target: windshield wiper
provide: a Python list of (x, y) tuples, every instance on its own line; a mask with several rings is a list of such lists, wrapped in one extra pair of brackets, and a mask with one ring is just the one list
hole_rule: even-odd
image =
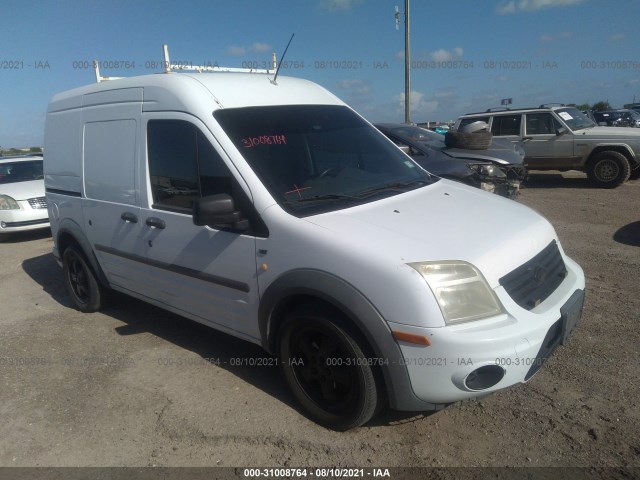
[(429, 184), (429, 182), (423, 179), (418, 180), (414, 180), (409, 182), (398, 182), (386, 184), (381, 186), (368, 189), (358, 192), (357, 197), (361, 198), (385, 191), (403, 190), (414, 185), (420, 184), (425, 185)]
[(307, 202), (321, 201), (332, 200), (342, 200), (359, 201), (361, 198), (355, 196), (340, 194), (326, 194), (322, 195), (318, 195), (310, 197), (306, 197), (298, 199), (295, 201), (291, 200), (287, 203), (296, 204), (294, 203)]

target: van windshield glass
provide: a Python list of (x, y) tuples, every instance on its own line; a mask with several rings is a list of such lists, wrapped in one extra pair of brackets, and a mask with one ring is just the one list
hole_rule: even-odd
[(214, 116), (276, 201), (288, 212), (297, 216), (303, 216), (340, 209), (394, 195), (430, 184), (436, 181), (382, 135), (347, 107), (331, 105), (291, 105), (284, 106), (253, 107), (216, 110)]

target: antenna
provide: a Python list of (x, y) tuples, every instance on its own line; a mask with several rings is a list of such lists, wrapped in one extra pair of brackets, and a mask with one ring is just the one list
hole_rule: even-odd
[(277, 85), (276, 80), (283, 60), (285, 56), (293, 38), (295, 34), (292, 34), (288, 43), (278, 64), (274, 77), (271, 81), (272, 84)]

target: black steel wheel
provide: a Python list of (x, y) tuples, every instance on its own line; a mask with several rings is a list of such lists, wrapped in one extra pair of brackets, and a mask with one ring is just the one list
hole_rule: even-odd
[(294, 395), (311, 418), (318, 423), (334, 430), (344, 431), (364, 424), (373, 416), (379, 403), (380, 392), (374, 373), (375, 364), (366, 356), (357, 341), (345, 329), (338, 325), (334, 313), (329, 310), (303, 308), (292, 312), (286, 317), (282, 327), (278, 354), (285, 378)]
[(603, 188), (613, 188), (617, 187), (625, 182), (629, 179), (631, 169), (629, 162), (625, 156), (615, 151), (605, 151), (597, 154), (590, 160), (587, 166), (587, 175), (590, 181), (596, 186)]
[(93, 271), (86, 260), (85, 256), (78, 247), (71, 245), (65, 249), (63, 256), (63, 270), (67, 289), (76, 308), (83, 312), (94, 312), (99, 310), (103, 306), (104, 293)]

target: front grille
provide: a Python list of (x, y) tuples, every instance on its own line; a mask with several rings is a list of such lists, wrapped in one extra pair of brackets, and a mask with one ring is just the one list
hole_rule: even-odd
[(45, 209), (47, 208), (47, 204), (46, 197), (39, 197), (35, 198), (32, 198), (28, 200), (28, 201), (30, 205), (33, 209)]
[(520, 306), (528, 310), (532, 309), (551, 295), (562, 282), (567, 275), (567, 271), (555, 239), (538, 254), (527, 262), (503, 277), (499, 281), (513, 300)]

